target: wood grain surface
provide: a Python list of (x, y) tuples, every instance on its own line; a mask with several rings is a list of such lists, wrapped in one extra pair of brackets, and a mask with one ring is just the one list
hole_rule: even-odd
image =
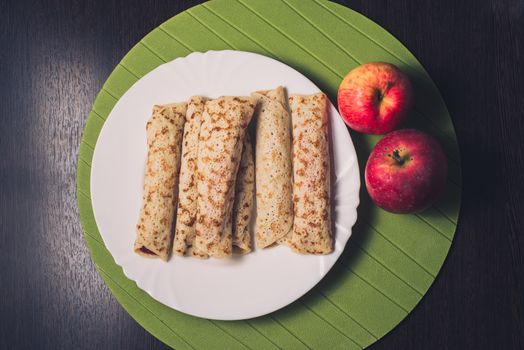
[[(0, 349), (162, 349), (167, 347), (140, 327), (113, 299), (93, 265), (83, 239), (76, 208), (75, 182), (77, 154), (82, 130), (94, 98), (113, 68), (133, 45), (151, 30), (172, 16), (201, 1), (22, 1), (0, 2), (0, 224)], [(455, 124), (463, 165), (463, 199), (458, 228), (448, 257), (435, 283), (420, 304), (398, 327), (370, 348), (377, 349), (524, 349), (524, 180), (524, 42), (524, 2), (520, 0), (411, 1), (345, 1), (341, 2), (375, 21), (396, 36), (423, 64), (441, 91)]]

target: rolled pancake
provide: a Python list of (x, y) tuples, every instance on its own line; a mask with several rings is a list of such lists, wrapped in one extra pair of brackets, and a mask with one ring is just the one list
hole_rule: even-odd
[(263, 248), (269, 246), (291, 231), (293, 222), (291, 140), (291, 121), (286, 106), (285, 92), (281, 86), (273, 90), (262, 91), (253, 93), (253, 97), (257, 98), (256, 127), (256, 149), (255, 153), (256, 161), (256, 196), (257, 214), (255, 228), (255, 239), (257, 247)]
[(293, 142), (293, 172), (294, 176), (293, 185), (294, 219), (292, 234), (286, 237), (286, 243), (296, 252), (307, 254), (327, 254), (333, 251), (333, 241), (331, 233), (330, 188), (330, 177), (328, 129), (327, 98), (322, 92), (308, 96), (300, 96), (296, 95), (289, 98), (289, 103), (291, 111)]
[(173, 253), (177, 255), (190, 255), (206, 259), (207, 255), (193, 248), (196, 229), (197, 205), (197, 166), (198, 144), (202, 116), (204, 109), (206, 100), (199, 96), (194, 96), (188, 101), (182, 146), (182, 155), (180, 171), (179, 196), (176, 218), (176, 227), (173, 245)]
[(173, 219), (178, 195), (177, 189), (181, 155), (181, 146), (186, 110), (186, 103), (153, 106), (153, 113), (146, 125), (148, 152), (144, 183), (143, 202), (137, 227), (137, 235), (133, 250), (140, 255), (150, 257), (158, 257), (167, 262), (171, 248)]
[(233, 242), (234, 250), (242, 255), (251, 252), (251, 239), (249, 229), (249, 225), (254, 203), (255, 181), (255, 167), (253, 159), (253, 150), (249, 134), (247, 134), (244, 143), (241, 160), (236, 181), (236, 187), (232, 218)]
[(231, 219), (235, 186), (246, 129), (252, 117), (256, 101), (250, 97), (221, 97), (217, 99), (206, 102), (199, 138), (197, 169), (197, 188), (198, 194), (195, 248), (211, 256), (220, 258), (232, 255), (232, 230)]

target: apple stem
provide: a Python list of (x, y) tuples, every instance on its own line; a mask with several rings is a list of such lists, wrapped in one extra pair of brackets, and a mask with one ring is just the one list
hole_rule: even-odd
[(376, 91), (376, 97), (378, 102), (381, 102), (389, 90), (393, 85), (393, 83), (389, 81), (388, 81), (383, 91), (379, 89)]
[(384, 90), (383, 95), (385, 95), (393, 85), (393, 83), (389, 81), (388, 81)]
[(404, 160), (400, 155), (398, 150), (396, 148), (395, 151), (394, 149), (391, 156), (399, 165), (403, 165), (404, 164)]

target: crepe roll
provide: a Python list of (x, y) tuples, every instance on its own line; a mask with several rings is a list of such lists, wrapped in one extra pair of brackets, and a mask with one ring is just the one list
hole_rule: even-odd
[(253, 150), (249, 134), (247, 134), (245, 140), (236, 182), (236, 188), (235, 195), (232, 218), (233, 242), (232, 242), (234, 250), (241, 254), (245, 254), (251, 252), (251, 239), (249, 229), (250, 222), (254, 204), (255, 180), (255, 167), (253, 157)]
[(327, 254), (333, 251), (333, 241), (331, 233), (330, 186), (330, 175), (328, 130), (327, 97), (322, 92), (308, 96), (301, 96), (295, 95), (288, 98), (291, 111), (293, 143), (293, 172), (294, 176), (293, 185), (294, 219), (292, 233), (286, 241), (294, 251), (305, 254)]
[(195, 248), (210, 256), (220, 258), (232, 255), (232, 229), (231, 218), (236, 180), (246, 129), (252, 117), (256, 101), (250, 97), (222, 97), (206, 102), (199, 138), (197, 164), (197, 188), (198, 194)]
[(134, 250), (137, 254), (148, 257), (157, 258), (167, 261), (171, 250), (173, 221), (178, 195), (177, 189), (181, 156), (181, 149), (186, 110), (186, 103), (181, 103), (158, 106), (154, 106), (152, 115), (146, 125), (148, 152), (144, 181), (143, 202), (137, 226), (137, 233)]
[(180, 172), (179, 193), (179, 197), (176, 218), (176, 226), (173, 247), (173, 253), (177, 255), (188, 255), (202, 258), (206, 258), (208, 255), (198, 251), (193, 247), (196, 229), (197, 205), (197, 166), (198, 144), (202, 116), (206, 101), (203, 97), (195, 96), (188, 101), (182, 146), (182, 154)]
[(251, 95), (257, 99), (256, 126), (256, 136), (255, 165), (256, 177), (256, 198), (257, 214), (255, 226), (255, 239), (257, 247), (263, 248), (271, 245), (291, 231), (293, 222), (292, 182), (291, 121), (286, 106), (285, 92), (281, 86), (273, 90), (256, 92)]

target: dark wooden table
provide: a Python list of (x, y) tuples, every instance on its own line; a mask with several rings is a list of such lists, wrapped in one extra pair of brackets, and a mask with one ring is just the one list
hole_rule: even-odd
[[(82, 129), (96, 94), (113, 68), (130, 48), (149, 31), (177, 13), (198, 3), (194, 1), (15, 1), (0, 2), (0, 349), (157, 349), (166, 347), (140, 327), (114, 300), (95, 269), (83, 240), (76, 207), (75, 180), (77, 155)], [(462, 159), (464, 180), (463, 201), (457, 233), (449, 255), (435, 283), (423, 300), (401, 324), (371, 348), (380, 349), (524, 349), (524, 0), (454, 0), (362, 1), (343, 2), (385, 27), (410, 49), (426, 68), (440, 89), (455, 123)]]

